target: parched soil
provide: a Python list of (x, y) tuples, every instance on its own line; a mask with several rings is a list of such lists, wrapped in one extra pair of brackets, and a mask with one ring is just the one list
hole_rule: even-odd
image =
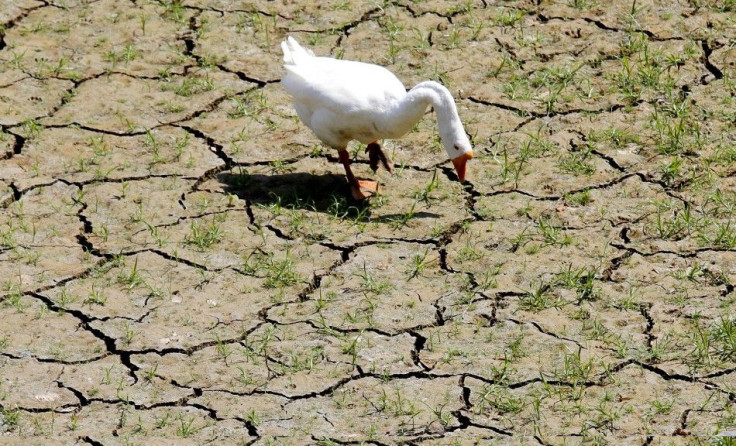
[[(736, 4), (732, 0), (628, 1), (295, 1), (3, 0), (0, 9), (0, 444), (126, 444), (389, 445), (501, 444), (728, 445), (736, 424), (736, 192)], [(384, 143), (395, 163), (395, 173), (371, 172), (363, 146), (351, 145), (357, 175), (379, 179), (379, 194), (366, 203), (352, 202), (336, 152), (322, 145), (298, 119), (279, 81), (283, 71), (279, 43), (290, 34), (317, 54), (378, 63), (391, 69), (408, 86), (432, 78), (450, 88), (475, 149), (466, 185), (459, 184), (438, 139), (431, 111), (402, 139)]]

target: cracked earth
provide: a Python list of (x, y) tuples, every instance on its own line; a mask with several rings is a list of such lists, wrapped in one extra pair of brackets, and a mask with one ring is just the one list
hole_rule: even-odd
[[(736, 430), (736, 255), (736, 6), (733, 1), (400, 1), (390, 2), (3, 0), (0, 5), (0, 436), (2, 444), (402, 444), (425, 445), (456, 444), (732, 444), (719, 433)], [(290, 34), (319, 54), (378, 63), (391, 69), (409, 87), (425, 79), (439, 80), (452, 91), (476, 152), (466, 185), (459, 185), (439, 143), (431, 111), (405, 138), (385, 143), (396, 165), (394, 176), (378, 171), (379, 194), (368, 203), (351, 202), (337, 154), (322, 145), (299, 120), (278, 82), (283, 73), (279, 42)], [(357, 174), (372, 177), (362, 146), (351, 146)]]

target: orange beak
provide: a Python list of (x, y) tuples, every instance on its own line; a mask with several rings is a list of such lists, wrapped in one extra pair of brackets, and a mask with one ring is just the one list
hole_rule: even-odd
[(457, 173), (460, 182), (463, 183), (465, 182), (466, 170), (466, 165), (468, 160), (473, 159), (474, 155), (472, 151), (470, 151), (451, 160)]

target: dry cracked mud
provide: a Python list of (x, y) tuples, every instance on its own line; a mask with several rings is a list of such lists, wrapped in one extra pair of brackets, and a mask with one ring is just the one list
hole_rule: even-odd
[[(645, 0), (431, 1), (1, 0), (0, 15), (0, 444), (285, 444), (446, 445), (496, 444), (733, 445), (722, 433), (736, 430), (736, 3), (732, 0)], [(432, 78), (451, 89), (476, 150), (467, 185), (459, 185), (440, 145), (431, 111), (405, 138), (385, 143), (396, 165), (393, 176), (379, 170), (380, 193), (367, 203), (351, 202), (336, 153), (323, 146), (299, 120), (278, 81), (283, 73), (279, 42), (290, 34), (319, 54), (378, 63), (391, 69), (408, 86)], [(358, 175), (373, 176), (360, 144), (350, 146)]]

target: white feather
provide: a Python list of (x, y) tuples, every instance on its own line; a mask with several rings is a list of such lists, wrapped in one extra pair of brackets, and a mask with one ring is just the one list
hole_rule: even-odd
[(429, 105), (433, 105), (437, 111), (440, 135), (449, 157), (453, 158), (473, 150), (459, 119), (452, 95), (442, 85), (430, 81), (419, 84), (407, 94), (405, 87), (390, 71), (383, 67), (366, 63), (314, 56), (312, 52), (300, 46), (295, 39), (289, 37), (281, 45), (284, 55), (286, 74), (281, 81), (284, 88), (293, 98), (296, 111), (302, 121), (325, 143), (339, 150), (345, 148), (350, 139), (368, 143), (386, 138), (397, 138), (408, 132), (423, 115)]

